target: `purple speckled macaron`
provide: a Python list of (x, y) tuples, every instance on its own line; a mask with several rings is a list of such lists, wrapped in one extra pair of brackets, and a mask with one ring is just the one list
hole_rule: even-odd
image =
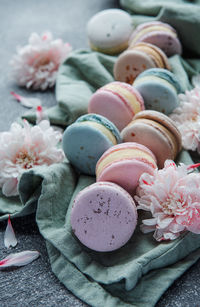
[(132, 197), (122, 188), (114, 183), (106, 182), (97, 182), (82, 190), (75, 198), (71, 213), (71, 223), (72, 229), (76, 237), (86, 246), (96, 251), (107, 252), (115, 250), (125, 245), (132, 235), (135, 229), (137, 222), (137, 213), (136, 206)]

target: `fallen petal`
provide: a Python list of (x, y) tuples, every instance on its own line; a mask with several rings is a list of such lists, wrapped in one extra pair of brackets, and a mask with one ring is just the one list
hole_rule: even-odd
[(3, 269), (8, 267), (17, 266), (22, 266), (26, 265), (30, 263), (39, 257), (39, 255), (40, 255), (38, 251), (22, 251), (24, 252), (14, 253), (13, 253), (7, 256), (7, 257), (0, 261), (0, 269)]
[(194, 164), (187, 167), (188, 172), (189, 171), (194, 169), (200, 167), (200, 163), (196, 163), (198, 164)]
[(37, 105), (36, 112), (36, 124), (38, 124), (43, 120), (48, 120), (48, 116), (45, 114), (41, 105), (39, 105), (38, 107)]
[(9, 216), (7, 226), (5, 231), (4, 240), (4, 244), (6, 248), (8, 248), (12, 246), (13, 247), (15, 247), (17, 244), (17, 240), (11, 223), (10, 216), (9, 214)]
[(36, 107), (41, 106), (41, 100), (37, 98), (30, 98), (19, 95), (17, 93), (13, 92), (10, 93), (22, 104), (20, 105), (22, 105), (28, 108), (38, 108)]

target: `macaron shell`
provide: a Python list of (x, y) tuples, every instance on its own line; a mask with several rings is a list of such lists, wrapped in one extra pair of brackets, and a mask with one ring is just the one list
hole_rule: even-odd
[(167, 84), (167, 81), (163, 82), (162, 83), (162, 79), (158, 78), (152, 78), (154, 77), (149, 75), (143, 78), (138, 79), (134, 82), (133, 86), (139, 91), (142, 96), (144, 100), (145, 106), (146, 109), (155, 110), (163, 113), (167, 115), (171, 113), (175, 108), (179, 106), (179, 101), (178, 96), (176, 90), (172, 88), (174, 87), (171, 85), (171, 86)]
[(105, 151), (113, 145), (110, 141), (102, 132), (97, 129), (94, 129), (89, 126), (79, 123), (75, 123), (67, 128), (63, 136), (63, 149), (67, 157), (72, 164), (80, 171), (86, 174), (95, 175), (95, 170), (96, 164), (98, 160)]
[(134, 32), (133, 31), (131, 39), (133, 39), (134, 36), (140, 31), (144, 29), (149, 28), (153, 26), (160, 26), (168, 29), (176, 34), (176, 31), (170, 24), (159, 21), (149, 21), (151, 22), (146, 22), (138, 25)]
[(154, 62), (151, 58), (151, 57), (140, 51), (136, 50), (126, 50), (119, 56), (114, 66), (114, 74), (115, 80), (132, 84), (136, 77), (142, 72), (147, 69), (154, 68), (156, 68), (156, 64)]
[(158, 47), (163, 50), (168, 57), (169, 57), (175, 54), (181, 54), (182, 52), (182, 48), (180, 42), (178, 38), (171, 35), (167, 32), (156, 31), (154, 32), (148, 33), (141, 37), (140, 38), (137, 42), (145, 42), (156, 45)]
[(141, 79), (141, 78), (149, 76), (150, 77), (157, 77), (162, 79), (168, 82), (174, 87), (178, 94), (181, 92), (181, 87), (179, 82), (177, 78), (174, 73), (173, 73), (166, 69), (158, 68), (154, 68), (147, 70), (143, 72), (138, 76), (137, 80)]
[(93, 184), (80, 192), (75, 199), (71, 213), (71, 223), (73, 231), (79, 240), (86, 246), (94, 250), (102, 252), (107, 252), (115, 250), (126, 244), (132, 235), (135, 229), (137, 221), (137, 210), (134, 201), (128, 193), (120, 187), (112, 183), (103, 182)]
[(88, 23), (87, 28), (87, 33), (91, 48), (94, 50), (110, 54), (115, 54), (127, 48), (128, 44), (128, 41), (133, 30), (132, 19), (130, 15), (124, 11), (119, 9), (108, 9), (110, 10), (105, 10), (98, 13), (91, 18)]
[(97, 91), (92, 97), (89, 104), (88, 112), (96, 113), (106, 117), (112, 122), (114, 123), (117, 128), (118, 128), (120, 132), (132, 119), (134, 115), (134, 113), (130, 111), (119, 97), (115, 95), (111, 92), (105, 91), (102, 89), (101, 91)]
[(120, 134), (118, 130), (112, 121), (109, 120), (105, 117), (98, 114), (89, 113), (91, 114), (86, 114), (79, 117), (76, 121), (76, 123), (86, 122), (88, 121), (93, 122), (99, 124), (100, 124), (110, 131), (116, 139), (117, 143), (119, 143), (121, 142), (121, 138)]
[[(146, 42), (157, 46), (163, 50), (167, 55), (168, 56), (170, 56), (174, 54), (181, 54), (182, 50), (182, 47), (180, 42), (177, 36), (177, 33), (175, 29), (168, 24), (160, 21), (153, 21), (151, 22), (147, 22), (139, 25), (133, 32), (131, 36), (129, 41), (129, 45), (133, 45), (138, 43), (139, 42)], [(145, 29), (147, 31), (146, 32), (142, 34), (142, 33)], [(141, 36), (137, 35), (141, 33)], [(138, 36), (138, 40), (136, 37)]]
[(177, 147), (170, 137), (167, 132), (165, 128), (160, 125), (158, 127), (153, 121), (149, 120), (145, 123), (142, 119), (138, 119), (129, 124), (121, 133), (124, 142), (137, 142), (147, 147), (155, 154), (159, 168), (162, 168), (166, 159), (170, 159), (174, 160), (175, 156), (177, 153)]
[(139, 179), (142, 173), (146, 172), (150, 174), (153, 174), (154, 169), (149, 165), (141, 160), (137, 159), (130, 160), (126, 159), (126, 160), (117, 161), (112, 163), (103, 170), (97, 178), (97, 182), (104, 181), (105, 181), (113, 182), (119, 185), (132, 195), (134, 195), (136, 188), (137, 188)]

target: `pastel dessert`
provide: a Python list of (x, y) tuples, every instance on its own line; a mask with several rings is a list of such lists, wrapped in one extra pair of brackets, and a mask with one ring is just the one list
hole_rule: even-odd
[(140, 92), (144, 100), (145, 105), (145, 109), (149, 109), (158, 111), (166, 114), (167, 115), (171, 113), (179, 104), (179, 100), (178, 95), (181, 91), (181, 88), (179, 82), (176, 77), (173, 73), (165, 69), (160, 69), (150, 69), (145, 71), (138, 76), (132, 85)]
[(116, 54), (122, 51), (128, 47), (128, 43), (133, 29), (132, 19), (130, 15), (124, 11), (119, 9), (107, 9), (109, 10), (104, 10), (98, 13), (92, 17), (89, 21), (87, 25), (87, 34), (89, 42), (91, 49), (108, 54)]
[(138, 43), (138, 44), (128, 49), (121, 53), (116, 62), (114, 66), (114, 74), (115, 80), (128, 83), (132, 85), (136, 77), (142, 72), (148, 69), (153, 68), (160, 68), (171, 69), (169, 64), (168, 59), (164, 53), (161, 49), (151, 44), (145, 43)]
[(71, 223), (72, 229), (75, 235), (80, 241), (83, 244), (89, 248), (101, 252), (107, 252), (115, 250), (126, 244), (131, 237), (135, 229), (137, 222), (137, 213), (136, 206), (132, 197), (123, 189), (114, 183), (103, 182), (99, 182), (93, 184), (79, 192), (74, 201), (71, 213)]
[(162, 168), (166, 159), (174, 160), (181, 149), (182, 145), (181, 139), (181, 135), (178, 129), (173, 121), (167, 116), (162, 113), (155, 111), (150, 110), (146, 110), (136, 114), (131, 123), (126, 127), (122, 130), (121, 135), (124, 142), (137, 142), (144, 145), (150, 149), (154, 154), (156, 156), (158, 167)]
[(95, 113), (100, 114), (104, 116), (114, 123), (120, 131), (130, 122), (135, 114), (140, 111), (144, 109), (144, 102), (142, 97), (139, 92), (130, 85), (126, 83), (122, 82), (112, 82), (107, 84), (96, 91), (92, 96), (89, 102), (88, 111), (90, 113)]
[(118, 144), (121, 140), (120, 133), (113, 123), (106, 118), (100, 115), (94, 114), (86, 114), (77, 119), (74, 123), (67, 127), (65, 131), (64, 131), (62, 143), (64, 152), (66, 156), (71, 163), (79, 171), (86, 174), (93, 175), (95, 174), (95, 170), (96, 164), (98, 160), (105, 151), (112, 146)]
[(182, 50), (181, 44), (177, 35), (177, 33), (175, 29), (168, 24), (158, 21), (154, 21), (150, 22), (144, 23), (138, 26), (133, 32), (131, 36), (129, 44), (131, 47), (140, 42), (146, 42), (157, 46), (165, 52), (167, 56), (171, 56), (175, 54), (181, 54)]
[(142, 173), (146, 172), (152, 174), (157, 167), (156, 159), (153, 153), (145, 146), (138, 143), (130, 142), (113, 146), (104, 153), (101, 157), (97, 163), (96, 168), (96, 177), (98, 182), (103, 181), (107, 181), (115, 183), (122, 187), (132, 195), (134, 195), (139, 179)]

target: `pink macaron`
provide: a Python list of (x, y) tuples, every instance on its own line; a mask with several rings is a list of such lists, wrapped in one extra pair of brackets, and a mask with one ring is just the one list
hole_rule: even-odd
[(173, 121), (167, 116), (163, 113), (151, 110), (146, 110), (136, 114), (131, 123), (126, 127), (122, 130), (121, 135), (124, 142), (137, 142), (146, 146), (153, 152), (157, 159), (158, 167), (162, 168), (166, 159), (170, 159), (174, 160), (181, 149), (182, 145), (181, 139), (181, 135), (178, 129)]
[(115, 63), (113, 72), (115, 80), (128, 83), (132, 85), (136, 77), (142, 72), (148, 69), (153, 68), (159, 68), (170, 69), (170, 67), (168, 59), (164, 52), (161, 49), (154, 45), (142, 42), (137, 44), (130, 47), (122, 53), (120, 54)]
[(126, 191), (116, 184), (107, 182), (98, 182), (91, 185), (79, 192), (74, 201), (71, 213), (71, 223), (72, 229), (75, 235), (80, 241), (83, 244), (89, 248), (101, 252), (107, 252), (115, 250), (123, 246), (131, 237), (135, 229), (137, 222), (137, 212), (135, 203), (133, 199)]
[(129, 46), (133, 46), (138, 43), (140, 42), (144, 42), (152, 44), (157, 46), (165, 52), (167, 56), (171, 56), (175, 54), (181, 54), (182, 50), (182, 47), (177, 34), (176, 30), (172, 27), (169, 24), (158, 21), (150, 21), (152, 22), (147, 22), (139, 25), (133, 32), (130, 38), (129, 45)]
[(112, 147), (104, 153), (98, 161), (96, 167), (96, 175), (97, 181), (106, 181), (113, 182), (119, 185), (129, 192), (132, 195), (134, 195), (140, 176), (145, 172), (152, 174), (157, 167), (156, 159), (153, 153), (147, 147), (137, 143), (131, 142), (116, 145)]
[(135, 114), (143, 110), (144, 110), (144, 102), (142, 97), (139, 92), (130, 85), (126, 83), (122, 82), (112, 82), (107, 84), (96, 91), (92, 96), (89, 102), (88, 111), (90, 113), (94, 113), (99, 114), (104, 116), (114, 123), (117, 128), (121, 131), (132, 119)]

